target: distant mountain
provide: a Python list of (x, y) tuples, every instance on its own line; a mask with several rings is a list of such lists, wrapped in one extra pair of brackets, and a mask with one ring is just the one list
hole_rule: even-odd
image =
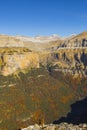
[(15, 37), (19, 39), (22, 41), (26, 41), (30, 42), (28, 41), (36, 43), (41, 43), (53, 41), (61, 39), (59, 36), (54, 34), (55, 35), (47, 36), (43, 36), (29, 37), (24, 37), (22, 36), (23, 37), (20, 36)]

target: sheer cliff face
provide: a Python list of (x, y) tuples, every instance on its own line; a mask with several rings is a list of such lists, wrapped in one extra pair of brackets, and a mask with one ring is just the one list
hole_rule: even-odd
[(0, 58), (0, 65), (1, 73), (6, 76), (15, 72), (18, 70), (22, 70), (26, 68), (30, 69), (31, 68), (38, 68), (39, 66), (39, 58), (37, 54), (38, 53), (30, 52), (25, 52), (25, 50), (20, 48), (19, 47), (19, 51), (18, 49), (15, 53), (14, 50), (11, 49), (3, 53), (1, 53)]
[(83, 32), (83, 33), (63, 39), (56, 36), (52, 37), (43, 37), (34, 38), (10, 36), (0, 35), (0, 70), (3, 75), (8, 75), (13, 73), (17, 71), (17, 70), (21, 70), (27, 68), (36, 68), (40, 66), (40, 65), (47, 66), (48, 64), (57, 65), (57, 69), (67, 69), (71, 71), (73, 72), (71, 73), (86, 73), (87, 59), (87, 32)]
[(3, 56), (4, 63), (1, 70), (3, 75), (6, 75), (11, 74), (15, 72), (17, 71), (15, 70), (22, 69), (20, 70), (27, 68), (27, 67), (30, 68), (28, 67), (33, 68), (38, 68), (39, 66), (39, 62), (38, 55), (34, 53), (25, 53), (23, 54), (17, 54), (9, 55), (7, 54)]

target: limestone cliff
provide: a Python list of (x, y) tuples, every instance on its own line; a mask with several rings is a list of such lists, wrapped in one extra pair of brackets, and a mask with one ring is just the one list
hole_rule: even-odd
[(26, 68), (38, 68), (39, 66), (39, 58), (37, 53), (29, 51), (23, 48), (14, 48), (16, 49), (9, 48), (11, 49), (7, 48), (9, 49), (4, 48), (4, 50), (2, 49), (4, 52), (1, 52), (0, 55), (0, 69), (2, 74), (6, 76), (7, 75), (11, 74), (17, 71), (18, 70), (22, 70)]
[(42, 65), (47, 65), (56, 66), (55, 69), (56, 70), (68, 72), (71, 72), (73, 74), (78, 74), (78, 73), (82, 75), (86, 74), (87, 72), (87, 49), (85, 48), (77, 48), (73, 49), (60, 49), (56, 51), (55, 52), (42, 54), (42, 57), (40, 59)]

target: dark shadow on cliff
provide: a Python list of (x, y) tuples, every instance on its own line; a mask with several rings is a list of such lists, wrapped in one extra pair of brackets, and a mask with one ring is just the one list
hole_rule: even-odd
[(52, 123), (57, 124), (63, 122), (65, 122), (75, 124), (87, 123), (87, 98), (84, 99), (80, 101), (77, 101), (77, 102), (71, 105), (71, 112), (67, 114), (67, 117), (62, 117), (58, 120), (56, 120)]
[(80, 59), (83, 63), (86, 68), (87, 65), (87, 54), (86, 54), (83, 52), (80, 58)]
[(75, 54), (74, 57), (77, 62), (80, 63), (80, 61), (78, 57), (78, 54)]

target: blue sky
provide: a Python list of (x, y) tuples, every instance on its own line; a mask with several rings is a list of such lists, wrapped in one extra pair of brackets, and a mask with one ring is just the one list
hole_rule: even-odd
[(87, 0), (0, 0), (0, 34), (20, 35), (34, 36), (39, 35), (47, 35), (58, 34), (62, 36), (71, 35), (69, 34), (75, 33), (79, 33), (84, 31), (87, 30)]

